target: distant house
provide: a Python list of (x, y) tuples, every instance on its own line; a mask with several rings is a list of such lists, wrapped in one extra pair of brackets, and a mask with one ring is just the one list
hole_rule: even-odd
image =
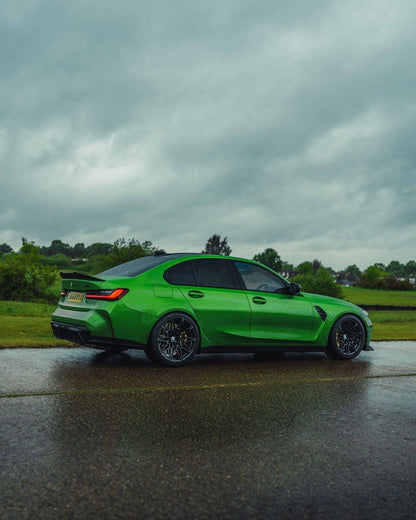
[(338, 275), (337, 282), (338, 284), (343, 286), (350, 287), (355, 285), (359, 282), (360, 278), (357, 274), (350, 272), (346, 272), (348, 273), (342, 273)]

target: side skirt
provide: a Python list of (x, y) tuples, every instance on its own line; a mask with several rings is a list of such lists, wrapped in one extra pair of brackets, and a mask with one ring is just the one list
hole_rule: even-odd
[(252, 346), (248, 345), (246, 346), (232, 346), (234, 347), (226, 346), (211, 346), (202, 348), (200, 352), (201, 354), (208, 353), (245, 353), (268, 352), (325, 352), (325, 347), (301, 346)]

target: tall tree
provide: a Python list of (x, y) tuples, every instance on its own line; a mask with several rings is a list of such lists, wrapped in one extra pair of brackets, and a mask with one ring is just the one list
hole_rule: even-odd
[(228, 245), (227, 237), (221, 240), (221, 236), (214, 233), (208, 240), (206, 244), (205, 248), (201, 253), (210, 254), (217, 254), (226, 256), (230, 255), (232, 250)]
[(52, 241), (50, 246), (40, 248), (40, 253), (46, 256), (53, 256), (59, 254), (63, 254), (69, 256), (71, 256), (72, 248), (67, 243), (63, 243), (61, 239), (56, 239)]
[(296, 267), (296, 271), (297, 271), (302, 275), (313, 275), (314, 273), (313, 265), (312, 262), (306, 261), (304, 261)]
[(282, 261), (281, 269), (279, 269), (283, 272), (295, 271), (294, 270), (294, 265), (286, 261)]
[(354, 274), (360, 277), (362, 273), (358, 266), (354, 264), (352, 264), (345, 268), (343, 271), (346, 275), (350, 273), (350, 274)]
[(406, 268), (403, 264), (396, 260), (393, 260), (388, 264), (386, 268), (386, 272), (394, 276), (398, 277), (405, 276), (406, 274)]
[(76, 243), (74, 247), (73, 246), (72, 257), (75, 258), (84, 258), (86, 250), (84, 243)]
[(405, 264), (406, 276), (415, 276), (416, 274), (416, 261), (412, 260), (408, 262), (407, 262), (406, 266)]
[(10, 245), (6, 244), (8, 243), (2, 243), (4, 244), (0, 244), (0, 254), (3, 253), (3, 254), (12, 253), (13, 251), (13, 250)]
[(322, 262), (316, 259), (314, 259), (312, 263), (313, 271), (316, 276), (318, 270), (322, 267)]
[(94, 243), (86, 247), (85, 254), (86, 257), (91, 257), (97, 255), (105, 255), (109, 253), (113, 246), (109, 243)]
[(261, 253), (256, 254), (253, 258), (253, 260), (261, 263), (269, 267), (275, 271), (281, 271), (282, 265), (282, 261), (279, 255), (275, 249), (271, 248), (267, 248)]

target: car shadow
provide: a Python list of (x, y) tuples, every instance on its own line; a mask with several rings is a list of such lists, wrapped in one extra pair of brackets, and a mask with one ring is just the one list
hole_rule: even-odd
[(128, 367), (149, 365), (152, 364), (147, 358), (144, 354), (140, 357), (132, 353), (135, 351), (127, 351), (119, 352), (109, 351), (101, 351), (97, 353), (91, 358), (90, 365), (103, 366), (119, 366)]
[(296, 370), (302, 367), (308, 369), (322, 367), (331, 372), (335, 371), (345, 374), (365, 374), (371, 365), (370, 361), (360, 356), (350, 361), (334, 360), (321, 352), (268, 352), (246, 353), (210, 353), (197, 355), (190, 363), (182, 367), (166, 367), (152, 361), (141, 350), (128, 350), (123, 352), (105, 351), (100, 351), (91, 358), (89, 365), (100, 367), (118, 367), (165, 370), (174, 372), (186, 370), (197, 371), (212, 367), (225, 369), (229, 367), (247, 367), (252, 366), (268, 368), (286, 368), (290, 370)]

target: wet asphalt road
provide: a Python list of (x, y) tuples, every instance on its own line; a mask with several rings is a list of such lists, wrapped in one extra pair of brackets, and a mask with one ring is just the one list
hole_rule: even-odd
[(364, 352), (353, 362), (332, 361), (322, 354), (294, 354), (264, 358), (249, 355), (199, 356), (190, 366), (178, 369), (161, 368), (148, 362), (141, 352), (131, 351), (112, 358), (87, 348), (0, 350), (0, 519), (175, 518), (182, 519), (239, 518), (331, 518), (416, 519), (416, 342), (396, 343), (375, 343), (375, 352)]

